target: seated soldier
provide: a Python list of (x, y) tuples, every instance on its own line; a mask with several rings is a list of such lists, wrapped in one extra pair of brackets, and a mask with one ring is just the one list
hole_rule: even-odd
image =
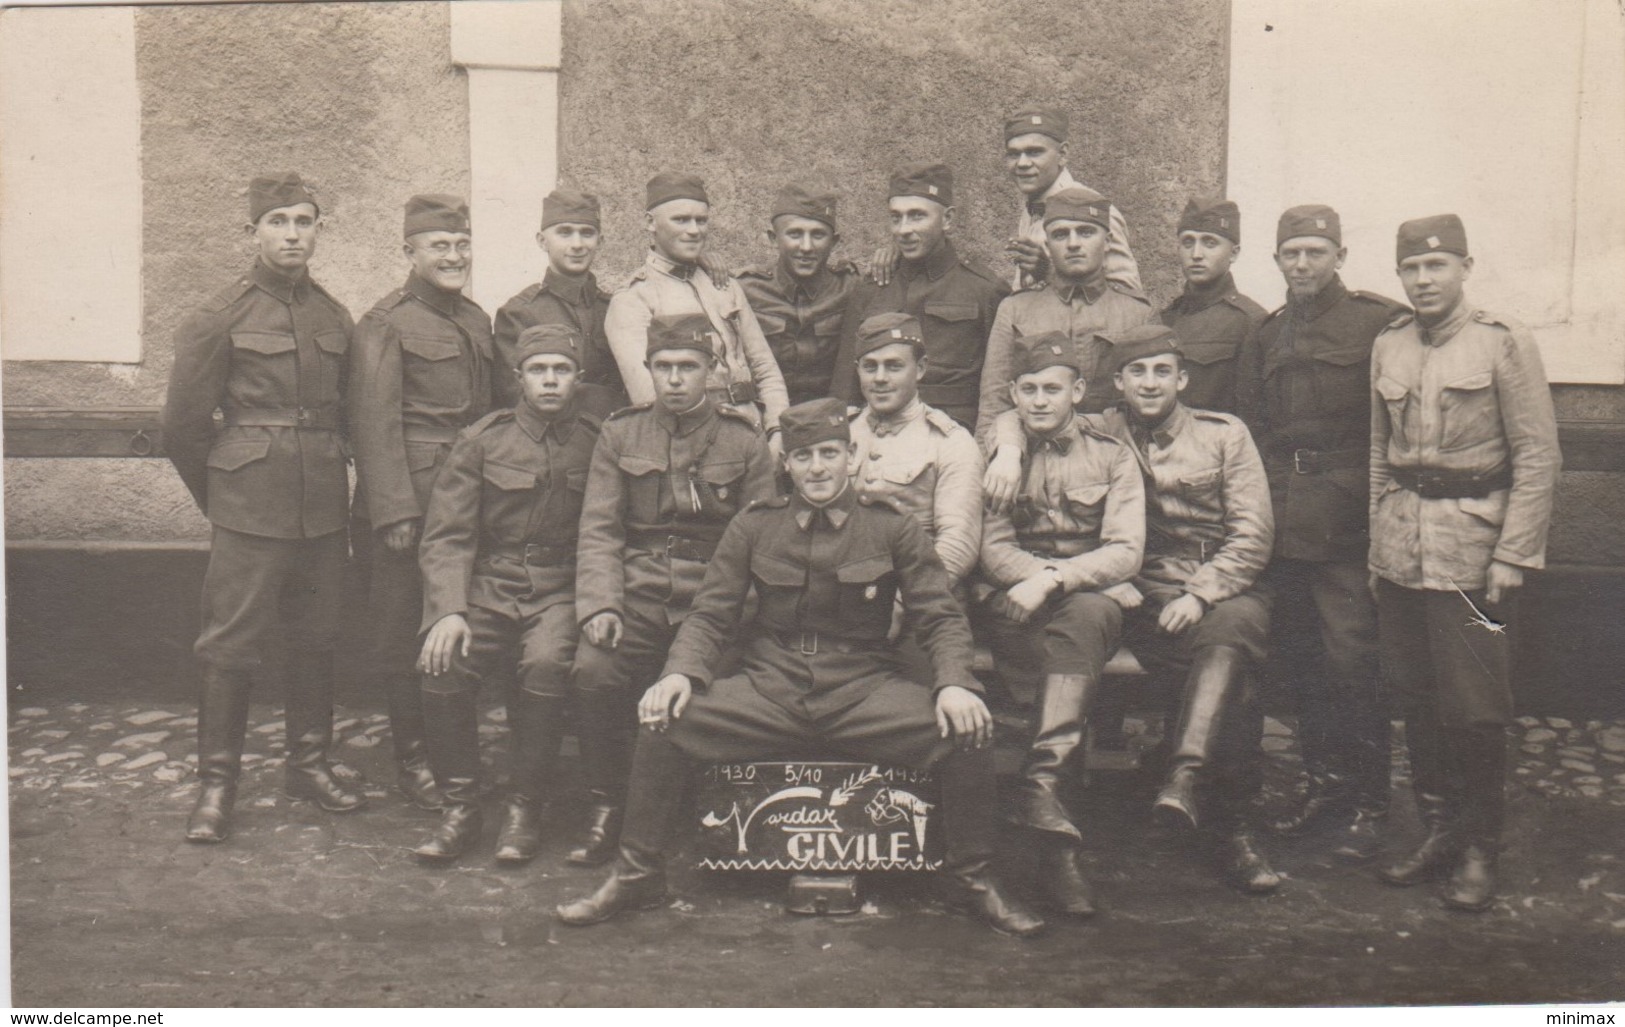
[(613, 856), (617, 842), (639, 692), (632, 683), (651, 681), (661, 665), (727, 523), (750, 502), (775, 495), (773, 462), (761, 432), (749, 417), (710, 398), (705, 385), (715, 359), (715, 340), (709, 320), (699, 313), (655, 317), (649, 326), (646, 361), (656, 394), (656, 402), (625, 408), (609, 417), (594, 452), (581, 519), (575, 605), (586, 644), (577, 647), (573, 682), (577, 735), (594, 803), (586, 842), (568, 855), (571, 863), (599, 866)]
[[(783, 414), (785, 464), (796, 494), (756, 503), (729, 523), (659, 678), (639, 702), (640, 732), (635, 751), (616, 869), (594, 894), (558, 907), (557, 916), (568, 925), (595, 924), (622, 912), (666, 903), (665, 861), (693, 762), (785, 757), (815, 748), (848, 758), (934, 769), (941, 782), (947, 849), (945, 874), (951, 900), (1003, 932), (1027, 937), (1044, 923), (1004, 895), (991, 870), (996, 792), (991, 743), (992, 721), (972, 674), (970, 629), (947, 587), (946, 576), (918, 522), (884, 501), (861, 502), (849, 479), (853, 452), (845, 406), (833, 399), (798, 405)], [(936, 671), (935, 692), (903, 677), (897, 652), (886, 638), (894, 597), (899, 593)], [(724, 648), (739, 630), (744, 606), (754, 584), (760, 609), (743, 630), (743, 672), (714, 681)]]
[(1023, 773), (1016, 822), (1040, 834), (1043, 884), (1058, 908), (1071, 915), (1087, 916), (1095, 912), (1091, 888), (1076, 860), (1082, 836), (1059, 797), (1074, 755), (1080, 755), (1086, 719), (1105, 664), (1117, 645), (1123, 615), (1117, 603), (1100, 591), (1124, 584), (1138, 569), (1145, 540), (1143, 485), (1127, 446), (1091, 427), (1073, 412), (1086, 391), (1076, 347), (1066, 334), (1049, 331), (1024, 340), (1010, 388), (1026, 445), (1023, 471), (1011, 512), (988, 514), (982, 546), (982, 570), (972, 614), (1002, 670), (1037, 670), (1042, 676), (1034, 736)]
[(481, 681), (517, 674), (519, 687), (510, 711), (511, 791), (495, 857), (501, 862), (524, 862), (539, 848), (540, 809), (561, 738), (577, 634), (574, 590), (577, 532), (591, 455), (599, 434), (599, 419), (577, 408), (575, 390), (584, 342), (575, 329), (548, 323), (526, 329), (519, 335), (514, 356), (522, 396), (515, 407), (487, 415), (462, 432), (433, 487), (419, 555), (424, 579), (424, 623), (427, 633), (419, 659), (430, 764), (444, 799), (443, 819), (430, 839), (414, 851), (426, 861), (454, 861), (481, 831), (476, 694)]
[[(1250, 676), (1265, 654), (1270, 608), (1267, 596), (1255, 587), (1273, 545), (1273, 518), (1263, 465), (1247, 428), (1234, 416), (1185, 407), (1179, 399), (1189, 380), (1173, 329), (1148, 324), (1117, 335), (1113, 340), (1114, 380), (1124, 402), (1087, 420), (1126, 444), (1146, 481), (1146, 558), (1133, 586), (1145, 599), (1128, 616), (1124, 639), (1149, 668), (1184, 675), (1182, 703), (1168, 775), (1153, 807), (1159, 822), (1190, 830), (1203, 823), (1224, 841), (1224, 873), (1238, 889), (1257, 893), (1273, 891), (1280, 881), (1253, 839), (1249, 815), (1261, 787), (1261, 716)], [(1198, 816), (1198, 785), (1214, 796), (1210, 815)]]

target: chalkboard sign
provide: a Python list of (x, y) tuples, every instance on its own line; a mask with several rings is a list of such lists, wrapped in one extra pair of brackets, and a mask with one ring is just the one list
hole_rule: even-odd
[(699, 805), (701, 814), (700, 867), (706, 869), (829, 871), (935, 870), (941, 866), (943, 843), (937, 815), (936, 786), (929, 771), (846, 762), (754, 762), (717, 764), (707, 768)]

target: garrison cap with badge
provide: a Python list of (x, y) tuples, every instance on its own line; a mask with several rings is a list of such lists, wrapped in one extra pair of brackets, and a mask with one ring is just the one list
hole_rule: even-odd
[(788, 182), (780, 189), (774, 199), (769, 220), (782, 215), (790, 215), (818, 220), (834, 230), (838, 197), (834, 191), (823, 189), (801, 182)]
[(1131, 362), (1166, 354), (1184, 355), (1178, 336), (1172, 328), (1152, 321), (1105, 337), (1111, 345), (1110, 361), (1113, 373), (1119, 372)]
[(579, 369), (582, 357), (582, 346), (579, 332), (569, 326), (555, 323), (530, 326), (519, 335), (515, 348), (515, 367), (522, 367), (527, 359), (542, 354), (560, 355), (571, 358)]
[(1063, 190), (1050, 196), (1044, 201), (1045, 207), (1043, 222), (1046, 228), (1051, 222), (1059, 220), (1073, 220), (1093, 223), (1110, 232), (1111, 201), (1094, 190), (1079, 186)]
[(1208, 233), (1221, 236), (1239, 245), (1241, 241), (1239, 229), (1240, 217), (1239, 208), (1234, 201), (1212, 198), (1192, 198), (1187, 203), (1178, 225), (1177, 232), (1182, 233), (1188, 231)]
[(1005, 121), (1004, 138), (1007, 143), (1012, 139), (1026, 134), (1041, 134), (1063, 143), (1067, 140), (1069, 121), (1065, 113), (1052, 108), (1029, 106), (1018, 110)]
[(1012, 381), (1024, 375), (1033, 374), (1054, 366), (1064, 366), (1081, 373), (1083, 363), (1073, 339), (1068, 334), (1058, 331), (1045, 331), (1019, 339)]
[(682, 199), (693, 200), (704, 203), (710, 203), (703, 180), (695, 175), (676, 172), (659, 172), (646, 183), (646, 210), (652, 210), (665, 203)]
[(935, 201), (945, 206), (953, 206), (953, 174), (946, 164), (938, 162), (914, 162), (897, 169), (890, 177), (888, 198), (915, 196)]
[(319, 216), (320, 208), (312, 191), (297, 172), (284, 172), (262, 176), (258, 176), (251, 180), (248, 193), (250, 223), (256, 223), (267, 211), (308, 203), (316, 207)]
[(598, 228), (601, 224), (599, 199), (596, 195), (576, 190), (560, 188), (554, 190), (544, 197), (540, 229), (544, 230), (554, 225), (563, 223), (582, 224)]
[(884, 312), (866, 318), (859, 326), (855, 350), (856, 358), (860, 359), (866, 354), (895, 343), (910, 342), (917, 356), (924, 353), (923, 331), (918, 319), (912, 315), (901, 312)]
[(470, 232), (469, 209), (466, 199), (450, 194), (436, 193), (413, 196), (406, 201), (402, 236), (409, 237), (415, 234), (433, 231)]
[(803, 403), (789, 408), (781, 415), (779, 424), (783, 434), (783, 447), (786, 454), (823, 442), (834, 440), (849, 444), (851, 438), (848, 411), (845, 403), (835, 398), (824, 398)]
[(1469, 255), (1464, 225), (1460, 217), (1454, 214), (1442, 214), (1403, 222), (1398, 229), (1396, 243), (1396, 262), (1425, 253), (1438, 251), (1453, 253), (1464, 258)]
[(1331, 206), (1319, 204), (1293, 206), (1282, 214), (1278, 222), (1277, 246), (1292, 238), (1311, 236), (1324, 237), (1340, 247), (1342, 243), (1340, 216)]
[(651, 321), (648, 328), (646, 348), (646, 358), (651, 357), (658, 351), (669, 350), (691, 350), (700, 352), (709, 357), (714, 357), (716, 352), (716, 333), (708, 317), (702, 313), (686, 313), (673, 315), (657, 315)]

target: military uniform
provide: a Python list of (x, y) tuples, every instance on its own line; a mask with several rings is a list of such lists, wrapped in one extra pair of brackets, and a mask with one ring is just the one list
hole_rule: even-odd
[(808, 282), (796, 278), (779, 262), (754, 266), (738, 272), (738, 279), (785, 380), (790, 404), (795, 404), (830, 395), (847, 307), (862, 278), (855, 266), (845, 260), (832, 262)]
[[(193, 648), (202, 665), (199, 772), (205, 787), (187, 834), (192, 841), (222, 841), (235, 795), (252, 673), (284, 642), (287, 656), (287, 786), (291, 793), (316, 798), (332, 809), (356, 807), (362, 799), (338, 786), (327, 770), (326, 751), (331, 739), (332, 664), (347, 551), (345, 531), (349, 496), (343, 435), (348, 351), (353, 323), (345, 308), (301, 270), (290, 277), (259, 261), (213, 297), (179, 326), (162, 424), (168, 456), (212, 527), (210, 558), (203, 585), (200, 634)], [(250, 188), (250, 221), (280, 208), (315, 202), (297, 174), (255, 179)], [(215, 428), (214, 411), (223, 413), (223, 427)]]
[[(422, 521), (432, 486), (458, 432), (492, 409), (493, 378), (498, 377), (488, 315), (460, 293), (440, 289), (413, 272), (402, 287), (385, 296), (358, 324), (351, 352), (351, 421), (358, 481), (354, 505), (355, 549), (367, 559), (372, 659), (370, 669), (389, 704), (392, 736), (403, 788), (421, 804), (434, 805), (424, 751), (419, 680), (415, 669), (422, 590), (415, 548), (397, 553), (383, 545), (376, 531), (404, 521)], [(468, 231), (467, 204), (451, 196), (435, 209), (413, 212), (413, 204), (434, 199), (416, 196), (408, 205), (407, 228), (416, 231)]]
[[(1304, 812), (1276, 825), (1289, 832), (1308, 828), (1323, 815), (1355, 809), (1374, 820), (1386, 809), (1389, 789), (1389, 720), (1379, 691), (1375, 604), (1367, 587), (1365, 562), (1369, 543), (1366, 491), (1369, 456), (1369, 373), (1371, 346), (1376, 334), (1404, 308), (1383, 296), (1348, 290), (1337, 276), (1308, 302), (1291, 301), (1271, 314), (1242, 347), (1237, 373), (1237, 411), (1253, 432), (1270, 480), (1276, 527), (1275, 554), (1266, 578), (1276, 598), (1270, 675), (1295, 692), (1309, 785)], [(1341, 234), (1335, 212), (1323, 207), (1294, 208), (1283, 215), (1277, 242), (1299, 235)]]
[(774, 466), (765, 442), (752, 420), (730, 407), (719, 407), (708, 398), (693, 410), (677, 415), (657, 404), (625, 408), (606, 421), (593, 455), (580, 526), (576, 583), (576, 616), (581, 625), (602, 613), (618, 614), (624, 628), (614, 649), (585, 644), (577, 647), (573, 677), (582, 755), (595, 806), (586, 847), (571, 854), (571, 861), (595, 865), (612, 856), (618, 829), (637, 699), (654, 679), (696, 592), (725, 526), (748, 503), (774, 495)]
[[(884, 501), (864, 503), (849, 485), (827, 504), (816, 508), (799, 494), (757, 502), (728, 524), (661, 675), (685, 675), (694, 685), (693, 699), (665, 731), (639, 734), (616, 873), (593, 898), (560, 909), (566, 922), (590, 924), (664, 893), (664, 860), (691, 760), (733, 760), (827, 752), (868, 761), (939, 767), (946, 825), (948, 863), (964, 894), (975, 892), (983, 914), (992, 916), (988, 897), (1005, 906), (986, 876), (992, 853), (992, 819), (996, 798), (990, 748), (958, 750), (938, 730), (932, 690), (906, 679), (887, 633), (893, 601), (901, 594), (936, 670), (935, 691), (952, 686), (980, 693), (981, 687), (970, 672), (971, 634), (919, 523)], [(794, 407), (785, 417), (786, 452), (847, 435), (847, 418), (838, 401), (826, 400)], [(744, 655), (741, 673), (716, 679), (724, 647), (743, 628)], [(760, 603), (753, 621), (741, 626), (746, 600), (753, 587)], [(1010, 922), (1007, 929), (1027, 932), (1037, 928)]]
[[(1431, 838), (1409, 867), (1384, 872), (1392, 883), (1410, 884), (1462, 847), (1475, 847), (1492, 866), (1504, 819), (1505, 733), (1512, 717), (1510, 632), (1516, 630), (1517, 612), (1512, 596), (1490, 604), (1484, 588), (1492, 560), (1527, 569), (1542, 569), (1560, 458), (1551, 398), (1536, 341), (1520, 323), (1475, 308), (1466, 298), (1431, 326), (1407, 314), (1396, 319), (1376, 340), (1371, 368), (1371, 568), (1379, 577), (1377, 601), (1384, 664), (1403, 697), (1417, 805)], [(1398, 260), (1438, 251), (1467, 256), (1466, 233), (1458, 217), (1444, 215), (1405, 223), (1399, 230)], [(1487, 885), (1457, 904), (1476, 909), (1491, 898)], [(1481, 630), (1473, 624), (1480, 614), (1500, 623), (1501, 631)]]
[[(584, 343), (582, 372), (578, 385), (577, 401), (583, 411), (602, 417), (627, 404), (627, 392), (604, 329), (610, 294), (600, 287), (592, 271), (576, 279), (550, 268), (545, 272), (542, 281), (526, 287), (499, 308), (495, 320), (495, 338), (501, 366), (509, 369), (519, 334), (528, 327), (544, 324), (562, 324), (578, 332)], [(516, 380), (504, 373), (497, 399), (501, 405), (510, 405), (518, 400)]]
[(1158, 315), (1161, 323), (1174, 329), (1179, 338), (1190, 383), (1181, 395), (1181, 403), (1189, 407), (1233, 413), (1236, 409), (1235, 388), (1236, 359), (1242, 344), (1268, 316), (1262, 307), (1238, 291), (1232, 274), (1227, 275), (1203, 290), (1189, 286)]
[[(519, 861), (528, 854), (504, 855), (513, 833), (531, 832), (560, 740), (576, 643), (575, 591), (577, 531), (599, 419), (570, 405), (552, 417), (544, 417), (523, 400), (513, 408), (491, 413), (461, 433), (435, 484), (418, 554), (424, 582), (423, 631), (453, 613), (465, 617), (471, 634), (468, 656), (455, 652), (448, 673), (422, 677), (431, 766), (447, 804), (447, 826), (467, 835), (478, 822), (476, 695), (481, 681), (502, 680), (516, 667), (519, 687), (511, 713), (513, 770), (508, 820), (497, 858)], [(521, 335), (517, 355), (522, 360), (548, 350), (546, 339), (531, 346), (532, 334), (554, 329), (568, 336), (563, 326), (538, 326)], [(455, 858), (465, 837), (431, 852), (433, 842), (418, 851), (427, 858)]]

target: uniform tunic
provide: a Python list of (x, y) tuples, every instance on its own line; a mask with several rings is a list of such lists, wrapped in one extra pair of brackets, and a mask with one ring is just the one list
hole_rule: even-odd
[(576, 399), (582, 410), (603, 417), (627, 404), (626, 390), (615, 357), (611, 351), (604, 328), (610, 295), (599, 286), (592, 271), (578, 277), (562, 274), (549, 267), (541, 282), (528, 286), (500, 307), (495, 318), (495, 341), (498, 354), (496, 405), (506, 407), (520, 400), (517, 380), (512, 373), (518, 337), (527, 328), (544, 324), (561, 324), (578, 331), (583, 345)]
[(888, 499), (915, 518), (933, 542), (936, 553), (954, 584), (964, 579), (977, 564), (982, 528), (982, 456), (969, 432), (945, 414), (915, 399), (894, 417), (883, 420), (867, 408), (852, 423), (851, 432), (856, 448), (857, 467), (852, 479), (862, 496)]
[(861, 279), (858, 271), (849, 261), (831, 262), (808, 282), (791, 274), (780, 261), (741, 270), (737, 277), (784, 377), (791, 405), (831, 395), (836, 359), (849, 302)]
[(856, 334), (862, 320), (875, 313), (904, 312), (919, 319), (929, 363), (919, 385), (919, 399), (972, 428), (989, 335), (1000, 301), (1009, 293), (1007, 287), (985, 267), (958, 254), (951, 241), (945, 240), (939, 249), (920, 262), (903, 261), (886, 287), (864, 282), (853, 298), (853, 310), (862, 314), (848, 319), (836, 365), (834, 396), (856, 406), (863, 402), (856, 369)]
[(652, 250), (643, 265), (611, 299), (604, 328), (631, 401), (636, 404), (655, 402), (655, 392), (645, 362), (648, 326), (653, 317), (689, 313), (704, 313), (720, 337), (721, 350), (706, 385), (715, 398), (750, 411), (759, 405), (764, 428), (774, 427), (788, 402), (784, 379), (739, 282), (735, 279), (720, 291), (703, 271), (677, 263)]
[[(980, 399), (976, 429), (978, 441), (988, 449), (995, 436), (994, 423), (999, 414), (1013, 409), (1009, 386), (1020, 338), (1052, 331), (1062, 332), (1075, 342), (1080, 359), (1087, 363), (1081, 370), (1087, 393), (1079, 410), (1093, 412), (1104, 409), (1115, 398), (1110, 359), (1111, 345), (1095, 333), (1113, 334), (1154, 320), (1150, 304), (1142, 294), (1102, 278), (1087, 283), (1069, 284), (1057, 281), (1044, 288), (1015, 294), (1001, 303), (992, 329), (982, 373)], [(1021, 436), (1007, 432), (998, 442), (1021, 446)]]
[(1200, 290), (1187, 286), (1182, 294), (1166, 307), (1159, 316), (1161, 323), (1173, 328), (1179, 339), (1190, 383), (1180, 396), (1180, 403), (1188, 407), (1235, 413), (1236, 359), (1241, 346), (1268, 316), (1261, 306), (1238, 291), (1232, 275), (1227, 273), (1222, 279)]
[[(1108, 280), (1115, 282), (1132, 292), (1140, 292), (1141, 284), (1137, 263), (1130, 249), (1125, 221), (1116, 206), (1111, 205), (1109, 217), (1110, 226), (1105, 263), (1105, 274)], [(1022, 202), (1018, 216), (1016, 236), (1043, 247), (1045, 239), (1043, 220), (1043, 201), (1058, 192), (1080, 186), (1069, 170), (1063, 167), (1056, 179), (1039, 200)], [(1030, 276), (1018, 268), (1011, 282), (1012, 289), (1017, 291), (1034, 287), (1035, 283)]]

